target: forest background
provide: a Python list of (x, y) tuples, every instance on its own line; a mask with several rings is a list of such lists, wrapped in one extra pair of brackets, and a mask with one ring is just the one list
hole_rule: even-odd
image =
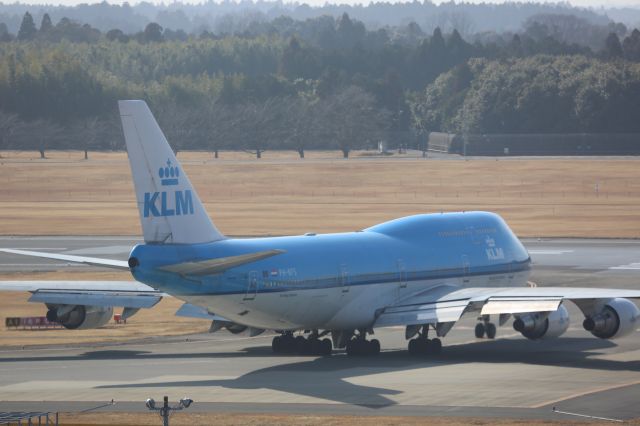
[(514, 3), (492, 4), (373, 3), (367, 6), (326, 5), (321, 7), (263, 1), (157, 5), (148, 3), (116, 5), (104, 3), (71, 7), (0, 4), (0, 150), (39, 150), (43, 158), (50, 149), (118, 150), (123, 148), (116, 105), (118, 99), (146, 99), (176, 150), (208, 150), (217, 156), (220, 150), (247, 150), (259, 157), (264, 150), (296, 150), (302, 158), (308, 149), (337, 149), (347, 158), (351, 150), (376, 147), (381, 140), (389, 146), (425, 149), (429, 131), (466, 134), (581, 133), (640, 133), (640, 9), (582, 9), (563, 4)]

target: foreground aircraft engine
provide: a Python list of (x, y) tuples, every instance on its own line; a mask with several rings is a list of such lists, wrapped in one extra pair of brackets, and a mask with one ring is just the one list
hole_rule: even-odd
[(234, 334), (238, 334), (244, 332), (248, 327), (246, 326), (231, 322), (224, 326), (230, 333)]
[[(228, 321), (217, 320), (213, 320), (209, 330), (210, 333), (214, 333), (224, 328), (228, 330), (231, 334), (239, 334), (245, 331), (248, 327), (243, 325)], [(256, 335), (261, 333), (257, 333)]]
[(56, 305), (50, 306), (46, 316), (49, 321), (58, 323), (62, 325), (67, 329), (73, 330), (78, 329), (91, 329), (100, 327), (108, 323), (113, 315), (113, 307), (102, 307), (79, 305)]
[(632, 332), (636, 327), (636, 323), (640, 315), (640, 311), (634, 303), (627, 299), (619, 298), (606, 300), (599, 311), (592, 315), (586, 317), (583, 323), (583, 327), (597, 337), (604, 339), (612, 339), (622, 337)]
[(544, 312), (524, 314), (517, 317), (513, 324), (514, 329), (519, 332), (525, 337), (532, 340), (555, 338), (559, 337), (567, 331), (570, 321), (567, 309), (561, 304), (558, 309), (548, 314)]

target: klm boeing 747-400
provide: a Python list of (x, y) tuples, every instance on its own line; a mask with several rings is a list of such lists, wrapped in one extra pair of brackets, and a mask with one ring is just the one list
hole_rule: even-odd
[(366, 338), (378, 327), (404, 326), (410, 352), (417, 355), (439, 353), (442, 339), (463, 315), (477, 316), (476, 336), (494, 338), (497, 327), (488, 319), (499, 318), (499, 325), (513, 318), (513, 327), (528, 339), (559, 338), (569, 327), (568, 311), (563, 305), (568, 300), (576, 304), (584, 315), (583, 327), (596, 337), (606, 339), (621, 337), (635, 330), (640, 312), (630, 298), (640, 298), (640, 291), (627, 290), (530, 286), (528, 281), (531, 265), (529, 254), (504, 221), (496, 214), (485, 212), (426, 214), (401, 218), (355, 232), (267, 238), (227, 238), (216, 228), (144, 101), (120, 101), (119, 105), (145, 243), (134, 247), (127, 262), (49, 253), (3, 249), (7, 252), (129, 270), (137, 282), (3, 282), (0, 288), (32, 291), (31, 301), (47, 304), (48, 318), (70, 329), (95, 328), (107, 323), (115, 307), (122, 307), (125, 318), (154, 305), (165, 293), (186, 302), (176, 314), (212, 320), (211, 332), (224, 328), (234, 333), (247, 330), (253, 336), (270, 329), (276, 332), (272, 345), (276, 353), (330, 354), (333, 349), (345, 348), (349, 355), (368, 355), (380, 352), (380, 342)]

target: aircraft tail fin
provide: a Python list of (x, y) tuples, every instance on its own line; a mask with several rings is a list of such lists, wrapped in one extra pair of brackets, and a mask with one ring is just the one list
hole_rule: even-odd
[(225, 238), (214, 225), (203, 206), (196, 192), (178, 161), (146, 103), (140, 100), (124, 100), (118, 102), (120, 113), (135, 189), (140, 218), (145, 243), (170, 243), (191, 244), (218, 241)]

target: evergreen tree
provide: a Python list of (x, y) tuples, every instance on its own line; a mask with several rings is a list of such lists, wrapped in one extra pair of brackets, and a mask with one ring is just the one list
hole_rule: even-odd
[(9, 42), (13, 39), (12, 38), (11, 34), (10, 34), (6, 24), (2, 22), (0, 22), (0, 42)]
[(640, 61), (640, 32), (638, 29), (634, 29), (630, 36), (626, 37), (622, 45), (625, 57), (629, 60), (634, 61)]
[(617, 34), (612, 32), (607, 37), (605, 43), (605, 47), (604, 54), (605, 58), (610, 59), (614, 59), (623, 57), (623, 52), (621, 44)]
[(163, 27), (156, 23), (153, 22), (148, 24), (145, 28), (144, 33), (144, 41), (149, 42), (162, 42), (164, 39), (162, 32), (163, 32)]
[(26, 12), (24, 16), (17, 36), (18, 40), (32, 40), (36, 34), (37, 30), (32, 16), (29, 12)]
[(50, 17), (46, 12), (43, 16), (40, 27), (39, 31), (41, 34), (45, 34), (51, 31), (53, 28), (52, 22)]
[(124, 34), (122, 30), (118, 29), (110, 29), (106, 34), (106, 38), (110, 41), (117, 41), (125, 43), (129, 41), (129, 36)]

